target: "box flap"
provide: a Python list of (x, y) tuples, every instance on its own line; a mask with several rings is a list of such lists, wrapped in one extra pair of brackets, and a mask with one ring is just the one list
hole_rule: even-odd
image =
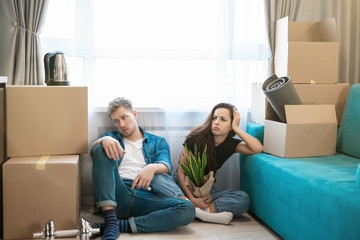
[(284, 18), (279, 19), (276, 21), (276, 25), (275, 38), (276, 39), (275, 44), (277, 45), (282, 44), (286, 44), (288, 40), (288, 28), (289, 30), (288, 23), (289, 25), (288, 17), (284, 17)]
[[(338, 37), (336, 25), (335, 18), (328, 19), (316, 22), (288, 22), (288, 40), (296, 42), (338, 42)], [(282, 25), (286, 25), (283, 22)], [(286, 20), (281, 20), (284, 21)]]
[(285, 111), (287, 122), (288, 124), (292, 124), (323, 123), (333, 123), (337, 124), (337, 120), (335, 110), (335, 105), (285, 105)]
[(287, 76), (288, 62), (288, 17), (284, 17), (284, 18), (279, 19), (276, 21), (275, 42), (275, 48), (274, 63), (275, 73), (279, 76)]
[(338, 125), (341, 123), (343, 113), (349, 91), (350, 87), (350, 83), (339, 83), (335, 84), (293, 84), (303, 104), (309, 105), (318, 104), (334, 104), (336, 113)]
[(321, 21), (317, 23), (320, 37), (320, 41), (325, 42), (339, 42), (336, 24), (335, 18), (334, 17), (332, 18)]
[(320, 41), (319, 31), (318, 30), (316, 22), (289, 22), (288, 39), (291, 42), (316, 42)]
[(272, 154), (277, 156), (284, 157), (285, 155), (286, 148), (287, 134), (287, 126), (285, 123), (273, 121), (271, 120), (265, 120), (264, 135), (264, 152)]

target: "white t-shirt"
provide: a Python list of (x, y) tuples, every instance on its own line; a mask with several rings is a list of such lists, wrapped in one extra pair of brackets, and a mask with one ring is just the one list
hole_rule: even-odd
[(135, 142), (131, 142), (125, 138), (123, 140), (125, 147), (125, 153), (121, 163), (119, 167), (118, 166), (119, 173), (122, 179), (129, 179), (133, 180), (138, 174), (146, 165), (146, 164), (142, 151), (142, 145), (143, 139), (141, 139)]

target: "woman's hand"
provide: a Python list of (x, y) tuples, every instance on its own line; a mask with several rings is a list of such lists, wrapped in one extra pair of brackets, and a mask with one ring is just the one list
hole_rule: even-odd
[(237, 108), (233, 108), (233, 115), (234, 117), (232, 123), (232, 128), (233, 130), (239, 127), (240, 121), (241, 120), (239, 112), (235, 109)]
[(260, 141), (239, 128), (240, 120), (240, 115), (238, 111), (234, 108), (233, 113), (234, 116), (232, 124), (232, 130), (234, 130), (235, 134), (237, 134), (242, 141), (238, 144), (236, 148), (236, 152), (241, 153), (245, 155), (249, 155), (253, 154), (260, 153), (263, 151), (263, 147)]
[(195, 198), (191, 199), (191, 202), (197, 207), (198, 207), (203, 210), (208, 207), (209, 207), (211, 203), (206, 203), (204, 202), (211, 198), (211, 196), (210, 195), (206, 195), (208, 196), (197, 198)]

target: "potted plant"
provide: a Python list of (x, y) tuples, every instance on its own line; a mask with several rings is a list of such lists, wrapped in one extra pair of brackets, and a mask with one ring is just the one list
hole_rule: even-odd
[[(181, 163), (180, 165), (186, 176), (185, 183), (189, 188), (192, 193), (195, 197), (201, 197), (209, 195), (215, 180), (214, 177), (214, 172), (210, 171), (207, 175), (204, 175), (205, 171), (205, 168), (207, 164), (207, 154), (206, 156), (207, 144), (201, 157), (199, 151), (198, 153), (196, 143), (194, 146), (194, 153), (189, 149), (185, 143), (185, 147), (187, 152), (187, 157), (183, 155), (186, 161), (186, 165)], [(208, 203), (212, 201), (212, 197), (205, 202)]]

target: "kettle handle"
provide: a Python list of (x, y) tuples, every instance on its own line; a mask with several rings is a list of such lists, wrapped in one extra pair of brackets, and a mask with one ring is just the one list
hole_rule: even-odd
[(51, 52), (50, 52), (46, 54), (45, 53), (44, 60), (45, 76), (45, 83), (48, 83), (50, 79), (51, 75), (50, 77), (50, 60), (51, 56), (55, 55)]

